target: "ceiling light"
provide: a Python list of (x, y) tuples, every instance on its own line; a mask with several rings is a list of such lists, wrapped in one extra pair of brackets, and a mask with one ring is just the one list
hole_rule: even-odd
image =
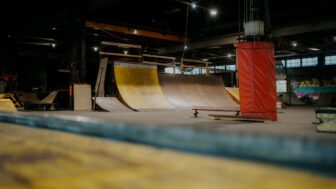
[(218, 12), (216, 9), (211, 9), (209, 10), (210, 16), (214, 17), (217, 16)]
[(336, 41), (336, 36), (333, 36), (333, 40)]
[(226, 55), (228, 56), (226, 57), (231, 58), (232, 56), (232, 54), (230, 53)]
[(203, 61), (208, 61), (210, 59), (205, 58), (203, 59), (201, 60)]
[(185, 50), (189, 48), (188, 47), (186, 44), (184, 47)]
[(124, 54), (128, 54), (128, 51), (126, 50), (123, 51)]
[(315, 51), (321, 51), (319, 50), (321, 49), (317, 48), (311, 47), (313, 48), (308, 48), (308, 50)]
[(138, 34), (138, 30), (136, 29), (135, 29), (131, 32), (134, 34)]
[(93, 49), (96, 53), (99, 49), (97, 46), (94, 46)]
[(196, 9), (197, 8), (197, 4), (194, 2), (192, 2), (191, 5), (192, 9)]
[(294, 41), (290, 44), (294, 47), (297, 47), (298, 45), (299, 44), (295, 41)]
[(55, 48), (57, 46), (55, 45), (57, 44), (53, 43), (52, 42), (51, 47)]
[(52, 27), (52, 30), (56, 30), (56, 28), (54, 27)]

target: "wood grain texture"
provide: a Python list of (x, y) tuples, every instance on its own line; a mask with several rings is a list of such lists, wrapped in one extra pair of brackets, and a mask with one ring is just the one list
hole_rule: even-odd
[(16, 112), (17, 111), (15, 106), (11, 100), (9, 99), (0, 99), (0, 111), (12, 112)]
[(127, 63), (118, 63), (118, 62), (114, 64), (115, 78), (120, 95), (127, 104), (127, 105), (136, 110), (161, 109), (174, 109), (174, 107), (168, 102), (163, 93), (160, 86), (158, 76), (157, 67), (155, 66), (144, 65)]
[(207, 76), (176, 75), (170, 74), (160, 74), (159, 77), (162, 89), (169, 102), (175, 106), (181, 109), (191, 109), (195, 107), (201, 107), (229, 109), (239, 109), (239, 105), (233, 101), (225, 89), (224, 83), (221, 77)]
[(17, 189), (21, 188), (38, 189), (74, 189), (78, 188), (85, 189), (130, 188), (228, 188), (242, 189), (247, 188), (273, 189), (291, 188), (295, 189), (302, 188), (308, 189), (321, 188), (336, 188), (336, 179), (325, 177), (320, 175), (268, 165), (229, 159), (222, 159), (157, 149), (144, 146), (81, 136), (65, 133), (17, 126), (9, 124), (0, 124), (0, 186), (4, 189)]
[(239, 88), (229, 87), (227, 87), (225, 88), (230, 95), (233, 99), (235, 102), (239, 104), (240, 100), (239, 93)]
[(98, 97), (104, 97), (105, 95), (105, 82), (106, 72), (108, 60), (108, 58), (104, 58), (100, 59), (99, 69), (98, 72), (95, 87), (95, 93), (97, 96)]
[(87, 84), (74, 84), (73, 90), (75, 91), (73, 92), (74, 98), (74, 110), (81, 111), (90, 111), (92, 110), (91, 93), (91, 85)]
[(127, 107), (123, 104), (115, 97), (97, 97), (96, 100), (96, 104), (102, 109), (109, 112), (119, 112), (132, 111), (131, 109)]

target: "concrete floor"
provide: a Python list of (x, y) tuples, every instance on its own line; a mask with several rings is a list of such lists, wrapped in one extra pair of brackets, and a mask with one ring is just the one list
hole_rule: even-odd
[(336, 134), (328, 133), (317, 133), (313, 122), (319, 121), (315, 118), (314, 107), (288, 107), (283, 109), (278, 110), (278, 121), (269, 123), (262, 123), (248, 122), (234, 121), (214, 120), (207, 115), (210, 114), (229, 114), (231, 113), (213, 112), (200, 112), (199, 117), (197, 118), (193, 118), (193, 111), (157, 111), (135, 112), (95, 112), (73, 111), (59, 111), (37, 112), (28, 112), (39, 115), (56, 116), (62, 115), (71, 116), (82, 116), (105, 121), (125, 123), (147, 124), (160, 127), (167, 126), (187, 127), (196, 129), (207, 130), (214, 130), (220, 132), (227, 132), (255, 134), (275, 135), (314, 138), (321, 140), (329, 140), (336, 141)]

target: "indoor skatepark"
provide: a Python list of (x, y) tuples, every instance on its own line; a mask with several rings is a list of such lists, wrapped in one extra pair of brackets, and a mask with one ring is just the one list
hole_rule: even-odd
[[(195, 76), (166, 74), (158, 74), (156, 66), (151, 66), (141, 65), (134, 63), (114, 63), (115, 79), (121, 101), (125, 103), (124, 108), (129, 107), (135, 111), (154, 110), (190, 110), (197, 107), (239, 109), (239, 105), (232, 99), (226, 90), (222, 78), (213, 76)], [(113, 111), (113, 108), (120, 109), (122, 104), (118, 98), (114, 98), (111, 106), (104, 109)], [(107, 97), (105, 102), (103, 97), (99, 97), (99, 101), (96, 102), (98, 106), (106, 106), (106, 102), (111, 102), (112, 98)]]
[[(50, 1), (50, 16), (36, 8), (36, 14), (44, 15), (51, 27), (43, 22), (31, 22), (31, 30), (18, 29), (18, 25), (8, 25), (3, 41), (8, 47), (0, 55), (0, 159), (0, 188), (31, 188), (38, 189), (61, 188), (224, 188), (315, 188), (336, 187), (336, 124), (335, 116), (336, 88), (335, 71), (336, 59), (332, 49), (336, 47), (333, 33), (336, 29), (333, 23), (334, 10), (325, 6), (323, 12), (330, 17), (320, 16), (321, 23), (307, 25), (306, 19), (299, 20), (299, 25), (275, 9), (290, 3), (263, 0), (218, 2), (202, 1), (163, 1), (159, 3), (146, 0), (133, 2), (128, 0), (112, 1), (67, 2), (52, 6), (54, 1)], [(39, 6), (44, 9), (45, 5), (31, 2), (18, 4), (33, 9)], [(307, 17), (310, 12), (296, 12), (297, 18)], [(230, 17), (230, 11), (224, 7), (231, 7), (239, 17)], [(239, 27), (230, 29), (229, 21), (238, 23)], [(277, 16), (287, 21), (288, 26), (282, 25)], [(274, 27), (268, 22), (267, 17), (272, 18)], [(57, 6), (68, 12), (63, 14)], [(322, 32), (325, 38), (318, 40)], [(60, 11), (58, 16), (51, 10)], [(15, 6), (8, 4), (9, 10)], [(270, 9), (273, 14), (266, 14)], [(143, 11), (152, 16), (147, 17)], [(299, 7), (292, 2), (293, 7)]]

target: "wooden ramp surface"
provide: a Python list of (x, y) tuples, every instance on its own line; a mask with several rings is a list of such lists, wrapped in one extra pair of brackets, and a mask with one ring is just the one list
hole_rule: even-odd
[(229, 87), (224, 88), (226, 89), (235, 102), (240, 103), (239, 90), (239, 88)]
[(91, 85), (87, 84), (74, 84), (73, 87), (73, 96), (74, 102), (73, 109), (76, 111), (91, 111), (92, 109), (91, 90)]
[(132, 110), (128, 108), (123, 104), (115, 97), (97, 97), (96, 100), (96, 104), (101, 108), (106, 111), (112, 112), (117, 111), (132, 111)]
[(153, 148), (145, 146), (87, 137), (60, 132), (25, 127), (9, 124), (0, 124), (0, 185), (2, 189), (95, 189), (128, 188), (146, 189), (151, 188), (190, 188), (195, 189), (202, 188), (228, 188), (243, 189), (248, 188), (271, 189), (294, 189), (303, 188), (307, 189), (328, 188), (336, 188), (336, 182), (334, 178), (326, 177), (316, 174), (269, 165), (251, 162), (202, 156)]
[(31, 92), (16, 92), (15, 95), (18, 100), (18, 101), (23, 102), (38, 102), (40, 101), (35, 93)]
[(55, 100), (58, 93), (58, 91), (52, 91), (50, 94), (43, 99), (42, 98), (41, 103), (51, 104), (54, 103)]
[(12, 112), (16, 112), (17, 111), (15, 106), (13, 102), (9, 99), (0, 99), (0, 111)]
[(239, 105), (233, 101), (225, 89), (223, 81), (221, 77), (209, 76), (197, 76), (183, 75), (163, 74), (159, 74), (162, 89), (169, 102), (175, 106), (181, 109), (190, 109), (194, 107), (202, 107), (225, 108), (234, 109), (239, 108)]
[(174, 109), (174, 107), (168, 102), (163, 93), (159, 84), (157, 68), (156, 66), (140, 65), (141, 64), (124, 63), (116, 62), (114, 65), (115, 77), (118, 89), (120, 94), (122, 98), (127, 104), (129, 106), (134, 109), (139, 110), (162, 109)]

